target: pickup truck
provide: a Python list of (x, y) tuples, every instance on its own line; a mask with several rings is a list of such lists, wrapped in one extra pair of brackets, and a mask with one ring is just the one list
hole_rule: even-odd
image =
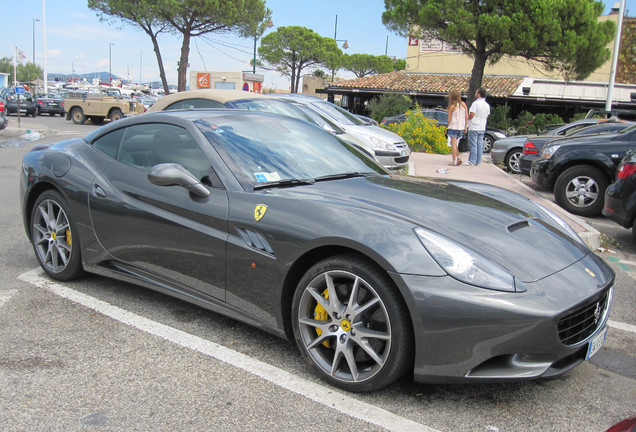
[(93, 124), (101, 124), (107, 118), (114, 121), (126, 116), (144, 113), (145, 109), (142, 103), (116, 96), (112, 96), (98, 88), (96, 89), (91, 89), (87, 92), (74, 92), (67, 95), (64, 102), (65, 116), (66, 120), (71, 120), (76, 124), (84, 124), (87, 119), (90, 119)]

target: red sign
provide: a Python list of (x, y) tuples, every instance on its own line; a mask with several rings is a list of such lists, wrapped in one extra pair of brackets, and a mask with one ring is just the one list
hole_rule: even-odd
[(248, 91), (249, 93), (249, 85), (246, 81), (243, 85), (243, 91)]
[(417, 46), (419, 41), (418, 38), (413, 37), (409, 36), (408, 43), (409, 46)]
[(197, 73), (197, 87), (201, 89), (201, 88), (205, 88), (209, 89), (210, 87), (210, 73)]
[(261, 87), (262, 83), (258, 81), (254, 81), (253, 84), (253, 92), (257, 93), (261, 93)]

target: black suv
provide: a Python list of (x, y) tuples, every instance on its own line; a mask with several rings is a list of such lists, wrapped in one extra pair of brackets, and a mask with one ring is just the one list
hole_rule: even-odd
[(616, 134), (600, 135), (590, 135), (578, 137), (565, 138), (546, 145), (542, 151), (540, 158), (533, 162), (530, 172), (533, 185), (538, 188), (548, 190), (554, 190), (555, 201), (562, 207), (571, 213), (584, 216), (591, 216), (600, 214), (603, 208), (604, 195), (608, 185), (614, 181), (618, 165), (627, 152), (636, 148), (636, 126), (632, 126)]

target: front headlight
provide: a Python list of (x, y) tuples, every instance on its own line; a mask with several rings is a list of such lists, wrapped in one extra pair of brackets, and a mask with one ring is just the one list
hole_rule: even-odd
[(390, 143), (375, 137), (370, 137), (371, 142), (373, 143), (373, 147), (375, 148), (379, 148), (388, 150), (392, 151), (396, 151), (396, 149), (393, 144)]
[(543, 150), (541, 154), (541, 158), (547, 159), (551, 158), (554, 154), (560, 147), (560, 145), (553, 145), (549, 146), (546, 146)]
[(506, 136), (505, 134), (497, 131), (494, 131), (493, 134), (500, 139), (503, 138), (507, 137)]
[(506, 271), (478, 254), (433, 232), (417, 227), (414, 231), (424, 246), (439, 265), (452, 277), (466, 283), (480, 287), (496, 290), (514, 292), (515, 288), (514, 277)]

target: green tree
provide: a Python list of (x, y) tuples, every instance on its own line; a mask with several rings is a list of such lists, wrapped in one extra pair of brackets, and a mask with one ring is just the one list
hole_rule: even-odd
[[(17, 76), (17, 83), (26, 83), (34, 81), (39, 77), (43, 77), (43, 70), (38, 65), (28, 62), (26, 64), (18, 63), (16, 68)], [(0, 72), (7, 73), (9, 74), (9, 84), (12, 86), (14, 82), (14, 66), (11, 58), (7, 57), (2, 57), (0, 60)]]
[(339, 64), (342, 52), (333, 38), (323, 37), (307, 28), (298, 26), (281, 27), (262, 38), (261, 45), (258, 50), (259, 56), (262, 61), (261, 66), (267, 69), (279, 71), (282, 75), (291, 77), (291, 93), (297, 93), (301, 76), (304, 69), (323, 66), (330, 68)]
[(399, 34), (441, 40), (474, 58), (468, 92), (469, 104), (474, 98), (474, 93), (481, 85), (486, 63), (494, 64), (505, 56), (518, 56), (537, 63), (548, 70), (559, 70), (569, 79), (583, 79), (605, 62), (611, 56), (607, 44), (612, 40), (616, 25), (611, 21), (598, 22), (597, 18), (603, 11), (603, 2), (594, 0), (385, 0), (385, 11), (382, 18), (385, 25)]
[(134, 3), (127, 0), (88, 0), (88, 7), (96, 11), (101, 21), (109, 21), (114, 19), (118, 19), (129, 25), (142, 29), (151, 39), (157, 62), (160, 76), (165, 94), (169, 94), (170, 92), (168, 84), (158, 41), (158, 35), (166, 30), (168, 26), (166, 22), (162, 21), (159, 17), (159, 8), (156, 1), (150, 0), (140, 0)]
[(187, 71), (191, 38), (211, 33), (228, 32), (236, 32), (242, 36), (256, 37), (261, 24), (272, 13), (265, 6), (265, 0), (140, 0), (133, 2), (127, 0), (88, 0), (88, 7), (96, 11), (102, 20), (107, 16), (121, 19), (126, 23), (140, 28), (151, 37), (156, 56), (165, 93), (169, 93), (165, 72), (157, 39), (158, 33), (165, 32), (179, 34), (183, 36), (178, 65), (178, 91), (186, 90)]
[[(394, 71), (395, 70), (402, 70), (395, 67), (401, 67), (401, 62), (398, 66), (396, 61), (395, 63), (390, 57), (383, 55), (377, 56), (369, 54), (361, 54), (358, 53), (349, 55), (345, 54), (343, 57), (342, 68), (353, 72), (358, 78), (373, 74), (380, 74)], [(405, 67), (405, 62), (403, 59), (404, 65)]]

